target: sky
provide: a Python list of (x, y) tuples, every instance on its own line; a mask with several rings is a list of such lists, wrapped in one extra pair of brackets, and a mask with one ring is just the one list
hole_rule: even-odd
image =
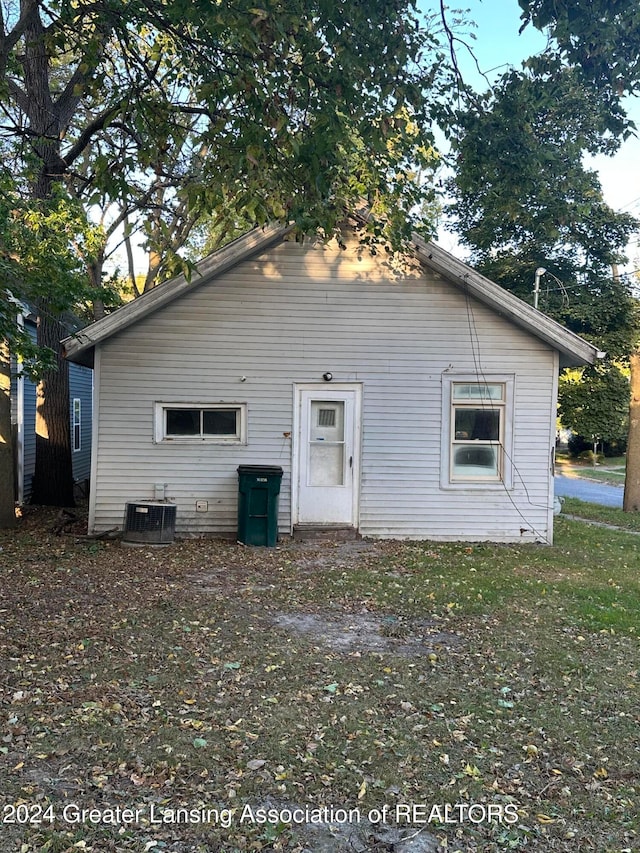
[[(523, 60), (545, 48), (546, 37), (530, 26), (520, 35), (520, 11), (517, 0), (462, 0), (452, 4), (452, 8), (468, 9), (467, 18), (476, 25), (468, 30), (475, 34), (475, 39), (469, 39), (481, 70), (492, 82), (511, 65), (519, 69)], [(615, 157), (588, 157), (585, 164), (598, 172), (606, 201), (614, 210), (632, 213), (640, 218), (640, 138), (632, 137), (622, 145)], [(475, 63), (463, 46), (459, 45), (457, 55), (460, 69), (465, 79), (481, 90), (487, 89), (487, 84), (478, 73)], [(626, 100), (629, 113), (640, 129), (640, 98)], [(640, 249), (637, 236), (629, 250), (632, 269), (640, 267)], [(438, 241), (446, 248), (461, 254), (452, 236), (441, 232)], [(428, 12), (438, 5), (434, 0), (419, 0), (421, 8)]]

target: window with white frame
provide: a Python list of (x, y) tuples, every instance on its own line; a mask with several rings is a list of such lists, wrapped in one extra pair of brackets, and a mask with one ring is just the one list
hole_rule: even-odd
[(485, 485), (495, 484), (510, 487), (512, 483), (511, 449), (513, 405), (513, 377), (483, 377), (483, 381), (465, 376), (446, 376), (443, 387), (443, 460), (441, 483), (444, 487), (466, 486), (470, 484)]
[(155, 403), (155, 439), (157, 443), (168, 441), (181, 441), (188, 442), (207, 441), (215, 443), (246, 443), (246, 404), (209, 404), (165, 403)]
[(81, 450), (81, 398), (73, 398), (73, 408), (72, 412), (73, 418), (72, 425), (73, 423), (73, 448), (74, 452)]
[(503, 383), (456, 383), (452, 384), (451, 403), (452, 407), (451, 420), (452, 435), (451, 440), (451, 480), (485, 479), (498, 481), (502, 478), (505, 399), (505, 388)]

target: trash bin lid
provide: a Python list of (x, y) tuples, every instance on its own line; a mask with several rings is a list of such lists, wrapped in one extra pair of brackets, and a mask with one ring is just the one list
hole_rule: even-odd
[(239, 475), (246, 474), (244, 475), (267, 476), (282, 476), (283, 472), (283, 468), (279, 466), (261, 465), (241, 465), (236, 469)]

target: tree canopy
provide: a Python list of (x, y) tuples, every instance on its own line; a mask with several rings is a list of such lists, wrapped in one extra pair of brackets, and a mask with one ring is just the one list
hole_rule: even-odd
[(604, 108), (612, 119), (619, 115), (619, 102), (622, 95), (636, 93), (640, 83), (640, 8), (635, 0), (592, 0), (588, 4), (578, 0), (519, 0), (524, 23), (523, 28), (529, 24), (550, 34), (552, 48), (564, 63), (577, 69), (592, 88), (596, 90)]
[(472, 252), (473, 262), (483, 273), (527, 301), (533, 302), (534, 279), (539, 286), (539, 307), (567, 327), (596, 344), (607, 355), (598, 366), (560, 378), (560, 411), (565, 425), (588, 438), (621, 441), (626, 430), (630, 386), (619, 366), (627, 362), (638, 336), (639, 316), (629, 283), (616, 269), (625, 259), (625, 249), (639, 222), (630, 215), (612, 210), (604, 201), (598, 175), (584, 165), (584, 154), (614, 153), (627, 127), (619, 102), (598, 96), (599, 86), (588, 80), (582, 68), (569, 64), (565, 52), (553, 48), (549, 54), (530, 59), (521, 70), (507, 72), (493, 89), (474, 99), (458, 116), (459, 134), (453, 143), (457, 166), (448, 186), (453, 200), (449, 209), (453, 217), (453, 227)]
[(454, 144), (457, 170), (449, 183), (454, 229), (473, 252), (474, 261), (484, 273), (531, 302), (535, 269), (544, 268), (547, 274), (541, 294), (541, 305), (547, 313), (596, 343), (612, 357), (628, 356), (636, 331), (636, 311), (627, 284), (614, 276), (611, 268), (622, 262), (629, 237), (639, 223), (629, 214), (615, 212), (605, 203), (597, 174), (583, 165), (584, 152), (612, 151), (618, 142), (607, 133), (599, 106), (594, 106), (591, 92), (571, 68), (552, 76), (529, 69), (507, 73), (493, 91), (485, 94), (459, 117), (460, 135)]
[[(129, 0), (24, 0), (0, 6), (0, 97), (4, 113), (0, 128), (0, 151), (24, 197), (41, 204), (63, 195), (81, 201), (87, 212), (118, 206), (110, 221), (104, 221), (103, 237), (115, 226), (144, 232), (149, 247), (163, 263), (202, 215), (223, 210), (230, 224), (245, 220), (258, 224), (275, 219), (293, 221), (300, 232), (320, 230), (331, 236), (346, 209), (364, 200), (380, 217), (371, 221), (397, 241), (410, 230), (415, 210), (431, 189), (420, 173), (434, 164), (429, 112), (446, 87), (446, 67), (438, 51), (433, 29), (420, 25), (413, 0), (381, 0), (368, 4), (326, 0), (294, 0), (214, 4), (206, 0)], [(38, 411), (34, 497), (43, 503), (72, 503), (66, 365), (59, 360), (57, 370), (43, 373)], [(35, 294), (39, 345), (55, 351), (64, 332), (57, 321), (56, 288)], [(101, 283), (105, 241), (88, 266), (96, 286)]]
[(430, 106), (439, 96), (443, 68), (431, 30), (420, 26), (411, 0), (383, 0), (370, 4), (347, 4), (325, 0), (223, 4), (177, 0), (159, 5), (151, 0), (80, 2), (22, 0), (19, 19), (6, 17), (0, 47), (0, 80), (7, 100), (2, 133), (5, 149), (23, 169), (29, 161), (32, 190), (42, 196), (54, 180), (63, 180), (88, 202), (117, 199), (132, 211), (162, 212), (165, 205), (187, 204), (190, 210), (246, 212), (257, 222), (286, 217), (304, 228), (319, 226), (330, 230), (346, 204), (363, 197), (398, 221), (402, 212), (408, 220), (426, 185), (413, 179), (417, 169), (431, 164)]

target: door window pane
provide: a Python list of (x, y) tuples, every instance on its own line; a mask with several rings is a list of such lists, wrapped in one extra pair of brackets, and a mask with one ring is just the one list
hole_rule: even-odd
[(344, 415), (345, 405), (344, 401), (323, 401), (311, 401), (310, 407), (309, 463), (309, 486), (344, 486)]
[(344, 441), (344, 401), (311, 401), (311, 427), (310, 432), (311, 440)]
[(310, 457), (309, 486), (344, 486), (344, 444), (328, 444), (317, 442), (310, 445)]

